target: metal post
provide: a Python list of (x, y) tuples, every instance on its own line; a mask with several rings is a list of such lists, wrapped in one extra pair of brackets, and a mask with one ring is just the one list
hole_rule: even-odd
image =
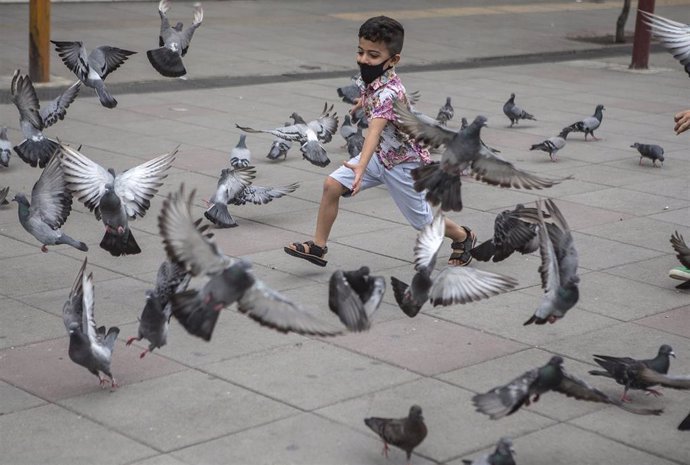
[(638, 0), (638, 12), (637, 12), (635, 29), (632, 56), (631, 69), (647, 69), (649, 58), (651, 42), (651, 32), (649, 28), (643, 21), (643, 17), (640, 11), (645, 11), (650, 13), (654, 13), (655, 0)]
[(50, 9), (51, 4), (50, 0), (30, 0), (29, 37), (29, 76), (33, 82), (48, 82), (50, 79)]

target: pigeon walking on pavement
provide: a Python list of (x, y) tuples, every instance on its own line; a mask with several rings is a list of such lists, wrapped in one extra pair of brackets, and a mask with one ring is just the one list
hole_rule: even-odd
[(191, 26), (183, 30), (183, 23), (179, 22), (174, 26), (170, 26), (167, 14), (170, 8), (171, 0), (160, 0), (158, 9), (161, 21), (159, 37), (159, 48), (147, 51), (147, 56), (152, 66), (162, 75), (166, 77), (180, 77), (185, 76), (187, 72), (181, 58), (187, 54), (194, 32), (202, 24), (203, 18), (203, 10), (200, 3), (194, 3), (194, 18)]
[[(59, 148), (59, 143), (45, 136), (42, 131), (48, 127), (63, 119), (69, 106), (75, 100), (82, 83), (76, 82), (56, 98), (40, 108), (39, 101), (33, 84), (29, 76), (20, 74), (20, 70), (16, 70), (12, 78), (11, 89), (12, 100), (20, 113), (20, 126), (25, 139), (13, 148), (22, 160), (33, 167), (39, 166), (44, 167)], [(4, 159), (0, 155), (0, 160)]]
[[(286, 160), (288, 152), (292, 146), (292, 141), (285, 140), (277, 136), (273, 141), (269, 152), (266, 157), (271, 160), (276, 160), (283, 156), (283, 160)], [(289, 126), (293, 123), (287, 122), (284, 124), (284, 128)]]
[(84, 85), (94, 89), (97, 94), (102, 105), (107, 108), (113, 108), (117, 107), (117, 101), (109, 92), (105, 85), (104, 81), (109, 74), (119, 68), (129, 57), (137, 52), (122, 49), (110, 46), (101, 46), (94, 49), (87, 55), (86, 49), (81, 41), (55, 41), (51, 40), (64, 64), (75, 74)]
[(208, 207), (204, 214), (206, 218), (220, 228), (229, 228), (239, 225), (226, 208), (228, 204), (243, 205), (250, 203), (257, 205), (262, 205), (293, 192), (299, 187), (299, 182), (279, 187), (264, 187), (252, 185), (256, 172), (253, 166), (235, 168), (226, 168), (221, 171), (216, 190), (207, 203)]
[(511, 92), (510, 98), (506, 102), (503, 107), (503, 112), (509, 119), (511, 123), (509, 127), (513, 127), (514, 124), (518, 124), (519, 120), (522, 119), (532, 120), (536, 121), (535, 117), (521, 108), (515, 104), (515, 94)]
[(230, 155), (230, 165), (234, 168), (239, 168), (246, 167), (250, 164), (251, 160), (251, 152), (248, 148), (246, 144), (246, 134), (241, 134), (238, 142), (236, 146), (231, 150)]
[(645, 18), (645, 22), (650, 28), (652, 33), (673, 56), (677, 60), (684, 66), (686, 72), (690, 77), (690, 25), (679, 22), (657, 15), (639, 9)]
[(454, 115), (454, 109), (451, 103), (451, 97), (447, 97), (445, 103), (439, 110), (436, 119), (441, 125), (446, 125), (448, 121), (452, 119)]
[(3, 126), (0, 130), (0, 165), (8, 168), (12, 147), (11, 143), (7, 136), (7, 128)]
[(640, 166), (642, 163), (642, 159), (645, 158), (652, 160), (653, 166), (656, 167), (656, 161), (659, 160), (660, 162), (660, 167), (663, 166), (664, 158), (664, 150), (661, 146), (654, 144), (641, 144), (636, 142), (629, 147), (636, 148), (640, 155), (639, 164)]
[(563, 358), (559, 356), (553, 356), (546, 365), (529, 370), (508, 383), (494, 388), (485, 393), (475, 395), (472, 399), (477, 411), (487, 415), (494, 420), (513, 414), (521, 408), (539, 400), (540, 396), (550, 391), (554, 391), (576, 399), (614, 405), (629, 412), (642, 415), (660, 415), (663, 411), (658, 409), (635, 408), (609, 397), (604, 393), (578, 378), (567, 373), (563, 368)]
[(462, 460), (463, 464), (468, 465), (516, 465), (513, 455), (515, 452), (511, 438), (504, 437), (500, 438), (493, 453), (485, 455), (475, 460)]
[(558, 151), (565, 147), (567, 137), (571, 130), (570, 128), (564, 128), (557, 136), (551, 137), (541, 142), (542, 143), (535, 144), (530, 147), (530, 151), (533, 150), (540, 150), (548, 153), (550, 158), (553, 163), (557, 160), (556, 155)]
[(494, 224), (494, 234), (492, 238), (486, 241), (470, 250), (470, 254), (477, 260), (485, 262), (491, 260), (494, 262), (499, 262), (506, 259), (515, 252), (520, 252), (522, 255), (534, 252), (539, 249), (538, 225), (521, 220), (517, 213), (526, 209), (523, 204), (517, 204), (515, 210), (504, 210), (496, 216)]
[(75, 363), (84, 367), (99, 378), (99, 384), (104, 385), (108, 381), (100, 373), (110, 378), (110, 382), (113, 389), (117, 387), (117, 383), (111, 372), (111, 363), (115, 342), (120, 331), (118, 327), (111, 327), (106, 331), (105, 326), (97, 327), (94, 314), (94, 289), (92, 272), (88, 276), (84, 275), (87, 262), (87, 258), (85, 258), (71, 290), (68, 298), (63, 307), (63, 321), (70, 337), (68, 352), (69, 358)]
[(405, 314), (411, 317), (415, 317), (424, 304), (429, 300), (434, 307), (439, 305), (446, 306), (473, 302), (503, 293), (517, 286), (518, 282), (510, 277), (466, 267), (446, 266), (434, 277), (431, 276), (435, 267), (437, 254), (443, 242), (445, 229), (445, 216), (439, 211), (431, 222), (419, 231), (414, 250), (416, 272), (409, 286), (391, 275), (391, 283), (396, 301)]
[(585, 135), (585, 141), (587, 141), (587, 136), (591, 135), (594, 140), (601, 140), (594, 135), (594, 131), (600, 127), (603, 117), (603, 112), (605, 109), (604, 105), (600, 104), (596, 106), (594, 114), (570, 125), (563, 129), (568, 129), (572, 132), (583, 132)]
[(381, 276), (370, 276), (370, 269), (366, 266), (362, 266), (358, 270), (348, 271), (337, 270), (331, 276), (329, 283), (329, 309), (338, 316), (343, 324), (352, 332), (366, 331), (370, 328), (372, 315), (379, 307), (385, 291), (385, 278)]
[(31, 195), (31, 203), (23, 193), (17, 193), (13, 200), (18, 203), (18, 212), (19, 220), (24, 229), (31, 234), (42, 244), (41, 251), (48, 252), (47, 245), (55, 245), (66, 244), (82, 251), (88, 251), (88, 246), (84, 243), (76, 240), (61, 231), (60, 227), (64, 224), (71, 211), (72, 200), (60, 164), (59, 155), (54, 155), (43, 170), (39, 178), (33, 187)]
[(408, 416), (403, 418), (390, 418), (370, 417), (364, 419), (364, 423), (381, 438), (384, 444), (382, 451), (383, 455), (388, 458), (389, 444), (397, 447), (406, 452), (407, 463), (409, 464), (413, 450), (424, 440), (428, 432), (422, 413), (421, 407), (414, 405), (410, 407)]
[(114, 256), (131, 255), (141, 253), (140, 249), (129, 226), (129, 221), (144, 216), (150, 205), (151, 200), (161, 186), (176, 155), (177, 149), (118, 174), (112, 169), (106, 169), (78, 151), (64, 145), (62, 145), (62, 167), (69, 190), (94, 213), (97, 219), (102, 221), (105, 226), (105, 234), (99, 246)]

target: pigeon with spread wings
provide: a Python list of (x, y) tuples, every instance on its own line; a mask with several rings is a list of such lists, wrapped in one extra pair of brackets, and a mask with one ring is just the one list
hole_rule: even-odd
[(179, 22), (174, 26), (170, 26), (167, 14), (170, 8), (171, 0), (160, 0), (158, 9), (161, 21), (159, 37), (159, 48), (147, 51), (147, 56), (152, 66), (162, 75), (166, 77), (183, 77), (187, 72), (182, 62), (182, 57), (185, 56), (188, 50), (194, 33), (201, 24), (203, 20), (203, 10), (200, 3), (194, 3), (194, 17), (192, 25), (183, 30), (183, 23)]
[(644, 17), (653, 34), (673, 56), (677, 60), (683, 65), (686, 72), (690, 75), (690, 25), (679, 22), (641, 10), (640, 11)]

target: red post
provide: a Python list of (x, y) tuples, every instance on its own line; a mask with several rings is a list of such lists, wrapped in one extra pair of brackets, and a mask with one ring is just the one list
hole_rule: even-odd
[(632, 60), (629, 69), (648, 69), (648, 65), (651, 41), (651, 32), (649, 28), (643, 21), (643, 17), (640, 11), (645, 11), (650, 13), (654, 13), (655, 0), (638, 0), (638, 8), (636, 20), (632, 56)]
[(50, 79), (49, 69), (50, 59), (50, 0), (30, 0), (29, 35), (29, 76), (33, 82), (48, 82)]

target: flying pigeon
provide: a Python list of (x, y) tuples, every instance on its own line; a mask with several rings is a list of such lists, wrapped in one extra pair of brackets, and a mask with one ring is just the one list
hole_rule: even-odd
[(683, 65), (686, 72), (690, 75), (690, 25), (671, 20), (645, 11), (640, 10), (646, 19), (646, 23), (650, 28), (653, 34), (673, 56), (677, 60)]
[(166, 345), (170, 318), (172, 314), (172, 306), (169, 300), (173, 294), (185, 291), (191, 279), (190, 275), (180, 266), (168, 260), (164, 260), (158, 268), (155, 288), (146, 292), (146, 303), (139, 319), (139, 324), (137, 336), (128, 338), (126, 345), (130, 345), (135, 341), (145, 339), (149, 340), (149, 347), (140, 354), (140, 358), (144, 358), (145, 354)]
[[(501, 151), (484, 143), (484, 142), (480, 137), (480, 142), (483, 148), (495, 154), (501, 153)], [(465, 117), (461, 117), (461, 125), (460, 129), (463, 130), (465, 129), (470, 125)], [(468, 168), (466, 169), (467, 173), (463, 173), (463, 175), (469, 174), (470, 169)]]
[(643, 390), (658, 397), (662, 394), (652, 388), (654, 385), (663, 383), (657, 383), (644, 379), (648, 375), (645, 370), (651, 370), (658, 374), (666, 375), (670, 367), (670, 357), (676, 357), (671, 346), (664, 344), (659, 349), (656, 357), (651, 359), (642, 360), (638, 360), (628, 357), (616, 357), (604, 355), (594, 355), (595, 362), (601, 366), (606, 371), (596, 370), (589, 371), (590, 375), (601, 376), (614, 379), (617, 383), (624, 386), (624, 391), (621, 397), (621, 402), (630, 402), (631, 400), (627, 395), (628, 390), (633, 389)]
[(251, 159), (251, 154), (250, 150), (246, 147), (246, 134), (241, 134), (238, 142), (236, 146), (231, 150), (230, 155), (230, 165), (235, 168), (247, 167), (250, 163)]
[(432, 147), (445, 145), (446, 149), (443, 154), (440, 162), (436, 162), (412, 170), (415, 190), (419, 192), (426, 191), (426, 199), (435, 206), (440, 204), (443, 211), (462, 211), (460, 175), (466, 168), (470, 168), (475, 178), (489, 184), (507, 187), (530, 189), (548, 188), (562, 181), (542, 178), (518, 169), (511, 163), (483, 147), (480, 138), (481, 128), (486, 125), (486, 117), (479, 116), (465, 129), (457, 132), (446, 128), (437, 123), (425, 122), (407, 108), (405, 104), (398, 101), (394, 105), (401, 128), (416, 140)]
[[(541, 261), (539, 272), (541, 276), (542, 286), (545, 293), (539, 306), (533, 315), (523, 325), (528, 325), (534, 323), (541, 326), (547, 322), (554, 323), (565, 316), (566, 312), (576, 304), (579, 298), (579, 290), (578, 285), (580, 280), (577, 274), (578, 258), (570, 229), (562, 213), (551, 199), (546, 199), (546, 208), (554, 223), (545, 223), (542, 208), (542, 200), (538, 198), (536, 213)], [(517, 211), (519, 217), (526, 220), (534, 220), (534, 209)]]
[(305, 310), (298, 304), (270, 288), (253, 274), (251, 264), (245, 260), (231, 261), (222, 253), (211, 239), (212, 235), (206, 232), (208, 225), (199, 227), (201, 220), (193, 221), (190, 210), (195, 191), (187, 198), (182, 186), (179, 191), (170, 193), (164, 202), (158, 220), (159, 229), (168, 258), (181, 266), (193, 276), (207, 275), (209, 279), (200, 290), (191, 289), (175, 294), (171, 297), (173, 315), (177, 318), (187, 331), (209, 341), (221, 310), (237, 301), (238, 310), (263, 325), (281, 332), (294, 332), (307, 335), (330, 336), (343, 333), (341, 329), (321, 320)]
[(485, 262), (491, 260), (494, 262), (499, 262), (506, 259), (515, 252), (526, 254), (534, 252), (539, 248), (538, 226), (534, 224), (521, 220), (517, 213), (520, 211), (526, 211), (524, 205), (518, 204), (514, 210), (504, 210), (496, 216), (494, 224), (494, 237), (486, 241), (470, 250), (470, 254), (479, 261)]
[(7, 196), (9, 192), (10, 187), (8, 186), (7, 186), (3, 188), (0, 188), (0, 206), (8, 205), (9, 201), (7, 200)]
[(358, 127), (356, 132), (350, 136), (347, 140), (347, 148), (350, 159), (357, 156), (361, 153), (364, 143), (364, 137), (362, 133), (362, 128)]
[(405, 452), (409, 464), (412, 452), (426, 437), (428, 431), (424, 421), (421, 407), (414, 405), (411, 406), (407, 417), (397, 419), (373, 417), (365, 418), (364, 423), (381, 438), (384, 444), (382, 454), (388, 459), (389, 444), (397, 447)]
[(368, 330), (371, 324), (370, 318), (380, 305), (385, 291), (385, 278), (381, 276), (370, 276), (370, 269), (366, 266), (362, 266), (358, 270), (348, 271), (338, 270), (332, 274), (329, 283), (329, 307), (332, 312), (339, 316), (340, 320), (350, 331), (357, 332)]
[[(282, 156), (284, 160), (286, 160), (288, 152), (292, 146), (292, 141), (282, 139), (282, 138), (277, 137), (273, 140), (272, 145), (266, 158), (272, 160), (276, 160)], [(284, 127), (290, 126), (293, 123), (287, 122), (284, 125)]]
[(240, 205), (250, 203), (262, 205), (293, 192), (299, 187), (298, 182), (279, 187), (262, 187), (251, 184), (256, 174), (254, 166), (247, 166), (235, 168), (226, 168), (221, 171), (216, 190), (208, 202), (208, 208), (204, 214), (206, 218), (220, 228), (230, 228), (238, 225), (227, 209), (227, 204)]
[(122, 49), (110, 46), (101, 46), (94, 49), (87, 55), (86, 49), (81, 41), (55, 41), (51, 40), (64, 64), (75, 74), (84, 85), (95, 90), (102, 105), (107, 108), (116, 108), (117, 100), (110, 94), (105, 85), (104, 81), (109, 74), (119, 68), (129, 57), (137, 52)]
[(636, 142), (629, 147), (636, 148), (640, 154), (639, 165), (643, 164), (642, 163), (642, 159), (645, 158), (651, 159), (655, 168), (656, 166), (656, 161), (659, 160), (660, 162), (660, 166), (663, 166), (664, 158), (664, 150), (661, 146), (654, 144), (641, 144)]
[(360, 75), (356, 75), (351, 78), (352, 79), (352, 83), (346, 86), (343, 86), (336, 89), (338, 96), (341, 97), (342, 101), (351, 105), (355, 105), (357, 100), (361, 97), (361, 93), (362, 89), (357, 84), (357, 80)]
[(85, 258), (71, 290), (68, 298), (63, 307), (63, 321), (68, 332), (70, 340), (69, 344), (68, 355), (73, 362), (84, 367), (98, 377), (101, 385), (108, 383), (101, 373), (110, 378), (111, 388), (116, 388), (117, 384), (111, 372), (111, 363), (114, 345), (120, 330), (115, 326), (106, 331), (105, 325), (97, 328), (94, 315), (94, 293), (93, 276), (91, 272), (87, 277), (83, 275), (87, 264), (87, 258)]
[(567, 396), (577, 399), (614, 405), (632, 413), (643, 415), (660, 415), (663, 410), (651, 409), (638, 409), (611, 398), (601, 391), (591, 386), (584, 381), (567, 373), (562, 367), (563, 358), (559, 356), (553, 356), (546, 365), (527, 371), (505, 385), (496, 387), (485, 393), (475, 395), (472, 399), (477, 411), (485, 414), (494, 420), (513, 414), (523, 406), (529, 406), (531, 402), (537, 402), (541, 395), (553, 390)]
[(682, 431), (686, 431), (690, 430), (690, 412), (680, 424), (679, 423), (678, 430)]
[(105, 234), (99, 246), (114, 256), (138, 254), (141, 250), (138, 245), (129, 226), (129, 221), (144, 216), (150, 205), (150, 201), (161, 186), (176, 155), (177, 149), (118, 174), (112, 169), (107, 170), (78, 151), (62, 145), (62, 167), (69, 190), (94, 213), (97, 219), (101, 220), (105, 226)]
[(567, 137), (571, 130), (570, 128), (564, 128), (559, 134), (558, 136), (552, 137), (545, 140), (538, 144), (535, 144), (530, 147), (530, 150), (540, 150), (548, 153), (550, 158), (552, 162), (556, 162), (556, 153), (560, 150), (566, 145), (566, 141)]
[(568, 129), (572, 132), (581, 132), (585, 133), (585, 140), (587, 140), (587, 136), (591, 135), (594, 140), (600, 140), (594, 135), (594, 131), (598, 129), (601, 124), (603, 117), (603, 110), (605, 110), (605, 106), (600, 104), (596, 106), (594, 114), (579, 121), (563, 129)]
[(503, 110), (504, 114), (508, 117), (511, 122), (510, 127), (513, 127), (514, 124), (518, 124), (520, 119), (536, 120), (535, 117), (516, 105), (514, 102), (515, 98), (515, 94), (511, 93), (510, 97), (503, 106)]
[[(16, 70), (12, 78), (11, 89), (12, 100), (18, 109), (20, 116), (20, 127), (25, 138), (21, 143), (14, 147), (15, 151), (22, 160), (34, 167), (39, 166), (43, 168), (55, 152), (59, 150), (59, 143), (45, 136), (41, 131), (63, 119), (69, 106), (75, 99), (81, 87), (81, 83), (77, 82), (73, 84), (55, 99), (49, 102), (41, 110), (35, 89), (29, 76), (20, 74), (20, 70)], [(5, 159), (3, 154), (0, 160)]]
[[(686, 244), (682, 235), (675, 231), (672, 235), (670, 241), (675, 252), (677, 257), (682, 265), (686, 268), (690, 268), (690, 249)], [(690, 288), (690, 281), (683, 278), (676, 278), (678, 279), (683, 279), (683, 283), (679, 284), (676, 288), (685, 290)], [(675, 278), (677, 277), (672, 274), (669, 275)]]
[(454, 109), (451, 103), (451, 97), (447, 97), (444, 105), (440, 108), (438, 113), (436, 119), (440, 124), (445, 125), (448, 121), (452, 119), (454, 115)]
[(12, 146), (7, 136), (7, 128), (3, 126), (0, 130), (0, 165), (8, 168), (12, 147)]
[(411, 317), (415, 317), (423, 305), (429, 300), (433, 306), (447, 306), (455, 304), (463, 304), (480, 300), (503, 293), (517, 286), (518, 282), (510, 277), (483, 271), (472, 268), (447, 266), (442, 269), (436, 276), (432, 278), (438, 251), (443, 242), (445, 229), (445, 216), (440, 212), (435, 215), (431, 223), (422, 228), (418, 235), (414, 250), (416, 272), (409, 286), (395, 277), (391, 277), (391, 283), (396, 301), (405, 314)]
[(38, 180), (33, 186), (30, 203), (24, 194), (20, 193), (16, 194), (13, 200), (18, 203), (18, 212), (19, 220), (24, 229), (42, 243), (41, 252), (49, 252), (46, 246), (51, 245), (67, 244), (82, 251), (89, 251), (85, 243), (78, 241), (63, 233), (60, 228), (65, 222), (71, 211), (72, 198), (67, 188), (66, 181), (60, 166), (59, 155), (54, 155), (43, 170)]
[(201, 24), (203, 20), (203, 10), (200, 3), (194, 3), (194, 19), (191, 27), (183, 30), (183, 25), (180, 21), (174, 26), (170, 26), (167, 14), (170, 8), (171, 0), (160, 0), (158, 9), (161, 21), (159, 37), (159, 48), (147, 51), (147, 57), (154, 68), (162, 75), (166, 77), (182, 77), (187, 73), (182, 61), (181, 57), (185, 56), (187, 52), (194, 33)]
[(333, 135), (338, 128), (338, 118), (336, 113), (330, 114), (332, 107), (328, 109), (326, 104), (320, 117), (307, 123), (295, 112), (290, 116), (295, 120), (295, 124), (285, 127), (267, 130), (257, 130), (252, 128), (236, 125), (236, 127), (246, 132), (253, 133), (268, 133), (288, 141), (298, 141), (301, 145), (300, 149), (304, 158), (314, 165), (321, 167), (327, 166), (330, 162), (326, 152), (321, 143), (330, 141)]
[(462, 460), (463, 464), (468, 465), (516, 465), (513, 455), (515, 452), (511, 438), (502, 437), (496, 445), (496, 448), (493, 453), (481, 457), (475, 460)]

